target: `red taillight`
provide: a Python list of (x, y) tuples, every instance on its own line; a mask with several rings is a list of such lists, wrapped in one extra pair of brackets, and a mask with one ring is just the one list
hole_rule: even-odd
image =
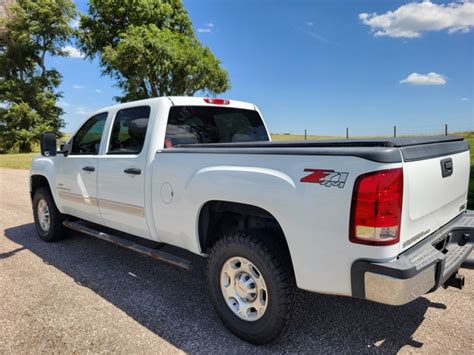
[(204, 101), (209, 104), (222, 105), (226, 105), (230, 104), (230, 101), (225, 99), (215, 98), (204, 98)]
[(402, 209), (403, 189), (403, 170), (401, 168), (373, 172), (359, 176), (355, 182), (352, 200), (350, 224), (350, 234), (349, 238), (351, 242), (363, 244), (382, 246), (395, 244), (399, 242)]

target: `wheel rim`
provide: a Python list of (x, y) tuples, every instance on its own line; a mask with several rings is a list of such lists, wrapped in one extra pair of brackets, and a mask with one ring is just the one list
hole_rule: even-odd
[(39, 224), (41, 228), (44, 232), (48, 231), (50, 227), (50, 214), (47, 202), (43, 199), (42, 199), (38, 201), (37, 210), (37, 215)]
[(220, 283), (222, 294), (226, 303), (233, 313), (243, 320), (250, 321), (255, 321), (261, 318), (265, 313), (268, 303), (268, 293), (266, 284), (262, 274), (254, 264), (247, 259), (242, 257), (232, 257), (225, 262), (221, 270)]

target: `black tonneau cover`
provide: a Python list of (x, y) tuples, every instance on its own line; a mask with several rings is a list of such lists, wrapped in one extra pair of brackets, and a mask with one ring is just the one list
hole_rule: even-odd
[(381, 163), (395, 163), (402, 162), (402, 157), (404, 162), (433, 158), (462, 152), (469, 149), (469, 145), (462, 137), (450, 136), (430, 136), (424, 137), (391, 138), (369, 139), (333, 140), (274, 142), (249, 142), (198, 144), (184, 144), (168, 149), (160, 150), (159, 153), (180, 153), (221, 154), (247, 154), (270, 155), (319, 155), (342, 156), (354, 156)]
[(342, 139), (336, 140), (298, 141), (283, 141), (261, 142), (247, 142), (225, 143), (195, 144), (186, 144), (180, 145), (177, 147), (186, 148), (260, 148), (258, 147), (273, 148), (303, 147), (307, 148), (312, 147), (401, 147), (414, 146), (437, 143), (442, 143), (459, 141), (463, 141), (463, 137), (451, 136), (428, 136), (424, 137), (412, 137), (390, 138), (364, 139), (352, 139), (346, 140)]

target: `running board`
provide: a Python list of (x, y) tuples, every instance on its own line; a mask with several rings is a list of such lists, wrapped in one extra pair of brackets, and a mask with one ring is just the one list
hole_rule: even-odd
[(191, 270), (191, 261), (181, 257), (159, 249), (147, 247), (124, 238), (91, 228), (79, 222), (67, 220), (63, 222), (64, 226), (72, 230), (83, 233), (96, 238), (113, 243), (124, 248), (129, 249), (156, 259), (179, 267), (187, 270)]

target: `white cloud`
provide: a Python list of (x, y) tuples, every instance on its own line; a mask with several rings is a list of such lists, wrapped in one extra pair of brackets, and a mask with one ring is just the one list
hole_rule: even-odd
[(464, 97), (459, 100), (461, 101), (470, 101), (470, 99), (466, 97)]
[(306, 22), (305, 24), (310, 27), (314, 26), (314, 23), (310, 21)]
[(95, 92), (100, 94), (100, 93), (104, 92), (100, 89), (96, 89)]
[(453, 2), (446, 4), (435, 4), (430, 1), (414, 2), (403, 5), (393, 12), (389, 11), (383, 14), (371, 13), (363, 13), (359, 14), (359, 19), (366, 25), (370, 26), (371, 30), (375, 36), (403, 37), (408, 38), (416, 38), (421, 36), (422, 32), (448, 30), (449, 33), (461, 32), (464, 33), (469, 31), (474, 25), (474, 2), (471, 0), (466, 0), (462, 2)]
[(213, 28), (216, 26), (211, 22), (209, 22), (205, 24), (203, 28), (198, 28), (197, 31), (199, 33), (213, 33)]
[(306, 31), (303, 31), (306, 33), (311, 37), (315, 39), (320, 42), (327, 44), (331, 43), (330, 42), (329, 40), (315, 32), (310, 30)]
[(70, 105), (68, 102), (64, 101), (59, 101), (58, 104), (59, 106), (65, 108), (65, 107), (69, 107)]
[(68, 46), (70, 45), (63, 47), (62, 49), (69, 57), (76, 58), (84, 58), (84, 54), (78, 49), (72, 46)]
[(441, 75), (434, 72), (431, 72), (427, 74), (423, 74), (413, 73), (409, 75), (404, 79), (399, 82), (403, 84), (418, 85), (442, 85), (446, 84), (446, 80), (444, 76)]
[(75, 84), (74, 86), (73, 84), (73, 89), (84, 89), (84, 86)]

